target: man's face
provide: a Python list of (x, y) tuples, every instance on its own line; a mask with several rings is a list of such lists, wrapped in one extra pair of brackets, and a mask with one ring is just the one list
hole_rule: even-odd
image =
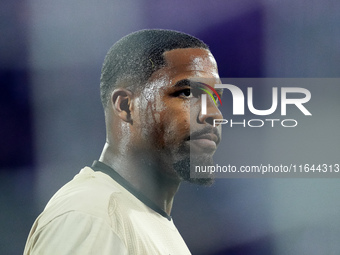
[(156, 162), (159, 170), (170, 176), (190, 181), (190, 171), (188, 167), (191, 159), (198, 160), (197, 164), (208, 165), (213, 163), (212, 158), (221, 137), (221, 127), (213, 127), (213, 119), (222, 119), (222, 115), (211, 98), (207, 95), (207, 115), (201, 115), (201, 95), (204, 91), (197, 88), (199, 82), (207, 84), (213, 87), (220, 81), (215, 60), (209, 51), (201, 48), (188, 48), (186, 49), (176, 49), (164, 53), (166, 66), (153, 73), (145, 87), (135, 99), (133, 115), (133, 121), (136, 145), (142, 152), (145, 161)]

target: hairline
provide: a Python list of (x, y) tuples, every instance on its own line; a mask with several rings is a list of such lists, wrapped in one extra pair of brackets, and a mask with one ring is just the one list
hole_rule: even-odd
[[(165, 57), (165, 54), (174, 50), (183, 49), (201, 49), (205, 50), (210, 53), (211, 53), (210, 49), (209, 48), (199, 47), (180, 47), (178, 48), (171, 49), (169, 50), (165, 50), (161, 55), (163, 59), (165, 64), (163, 65), (158, 66), (150, 75), (145, 81), (140, 81), (136, 83), (136, 80), (141, 77), (136, 76), (132, 77), (123, 77), (118, 80), (114, 84), (110, 86), (111, 90), (107, 99), (106, 100), (105, 104), (104, 111), (109, 107), (112, 96), (112, 93), (117, 89), (122, 88), (127, 89), (135, 93), (135, 92), (139, 92), (144, 89), (150, 80), (154, 73), (161, 69), (166, 67), (168, 64), (168, 62)], [(127, 85), (122, 86), (119, 84), (123, 84), (125, 83)], [(152, 62), (150, 58), (149, 60)]]

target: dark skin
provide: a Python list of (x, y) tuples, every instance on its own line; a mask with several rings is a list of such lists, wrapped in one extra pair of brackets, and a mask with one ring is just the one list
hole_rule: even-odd
[(220, 81), (215, 60), (209, 51), (201, 48), (188, 48), (186, 49), (177, 49), (165, 52), (166, 66), (154, 72), (141, 91), (134, 91), (124, 88), (115, 89), (112, 94), (111, 101), (107, 108), (105, 113), (107, 133), (107, 140), (99, 160), (110, 166), (138, 190), (154, 202), (168, 214), (170, 214), (174, 197), (183, 178), (174, 167), (174, 163), (189, 157), (192, 152), (203, 158), (211, 159), (220, 141), (221, 127), (212, 127), (213, 119), (223, 119), (221, 113), (212, 100), (208, 96), (206, 116), (201, 114), (201, 101), (200, 96), (194, 94), (188, 81), (202, 81), (213, 87)]

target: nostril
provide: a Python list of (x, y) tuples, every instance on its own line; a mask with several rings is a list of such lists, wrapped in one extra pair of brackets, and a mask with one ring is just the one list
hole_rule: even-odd
[(211, 125), (214, 125), (214, 118), (210, 117), (209, 117), (205, 119), (205, 122)]

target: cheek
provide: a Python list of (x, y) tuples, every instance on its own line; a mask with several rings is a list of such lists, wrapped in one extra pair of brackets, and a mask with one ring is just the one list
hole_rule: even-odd
[(163, 109), (164, 111), (164, 106), (162, 102), (160, 100), (156, 100), (155, 96), (153, 95), (147, 94), (147, 96), (142, 96), (136, 104), (137, 108), (136, 114), (137, 116), (135, 125), (141, 134), (141, 136), (147, 139), (151, 135), (156, 131), (159, 127), (161, 123), (161, 113)]
[(170, 118), (167, 117), (167, 111), (166, 111), (163, 103), (155, 100), (154, 101), (144, 100), (139, 103), (138, 119), (135, 126), (140, 136), (144, 142), (142, 142), (148, 144), (152, 147), (159, 148), (164, 148), (166, 143), (165, 140), (166, 135), (168, 132), (168, 128), (171, 124)]
[(163, 114), (162, 114), (164, 134), (164, 139), (167, 143), (172, 144), (177, 146), (179, 145), (189, 137), (190, 133), (190, 112), (185, 109), (181, 108), (179, 109), (172, 109), (172, 111), (168, 111)]

